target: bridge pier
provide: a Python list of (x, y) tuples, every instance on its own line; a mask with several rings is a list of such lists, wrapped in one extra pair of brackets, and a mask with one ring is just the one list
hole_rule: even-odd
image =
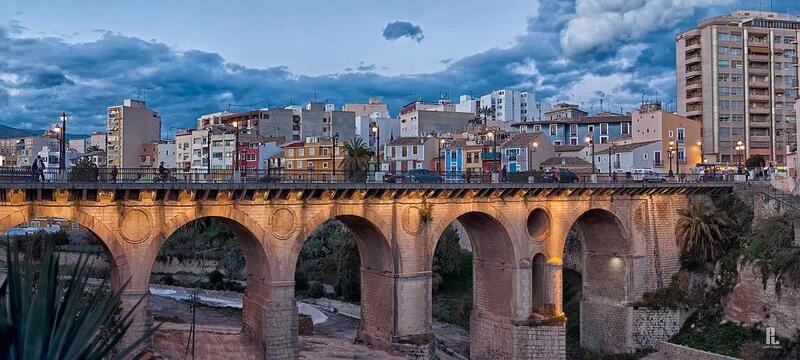
[[(256, 305), (252, 315), (248, 316), (248, 321), (254, 318), (259, 319), (255, 324), (245, 325), (249, 327), (256, 325), (260, 327), (260, 336), (265, 345), (265, 354), (267, 359), (295, 359), (299, 356), (298, 325), (298, 312), (294, 294), (294, 281), (288, 282), (272, 283), (268, 285), (267, 300), (265, 304), (252, 304)], [(259, 334), (258, 329), (252, 330), (257, 337)]]
[[(132, 322), (130, 327), (123, 337), (117, 348), (121, 350), (126, 348), (137, 341), (149, 331), (153, 325), (153, 319), (149, 307), (149, 289), (125, 289), (121, 295), (121, 302), (122, 314), (127, 313), (132, 310), (133, 312), (131, 318)], [(153, 338), (149, 337), (144, 343), (140, 344), (137, 351), (153, 345)], [(138, 307), (134, 308), (138, 301)]]

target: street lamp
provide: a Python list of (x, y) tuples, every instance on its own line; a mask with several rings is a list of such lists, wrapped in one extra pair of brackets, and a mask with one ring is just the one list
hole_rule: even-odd
[(493, 140), (493, 151), (492, 155), (493, 159), (492, 164), (493, 162), (492, 169), (492, 173), (496, 172), (497, 168), (497, 144), (495, 134), (491, 131), (487, 133), (488, 137)]
[(440, 139), (439, 150), (439, 161), (437, 161), (437, 170), (438, 172), (442, 172), (442, 168), (441, 168), (444, 164), (444, 160), (443, 156), (444, 148), (446, 141), (445, 139)]
[(528, 168), (529, 171), (533, 171), (533, 153), (535, 153), (537, 150), (539, 145), (538, 142), (534, 141), (532, 145), (533, 147), (533, 151), (529, 159)]
[(331, 180), (335, 181), (336, 175), (336, 156), (337, 142), (339, 137), (339, 133), (337, 132), (332, 138), (333, 147), (332, 152), (332, 157), (333, 169), (332, 168), (333, 179)]
[(376, 141), (375, 145), (376, 151), (376, 159), (377, 171), (381, 171), (380, 147), (380, 138), (379, 127), (377, 123), (375, 123), (372, 128), (372, 131), (375, 135)]
[(743, 156), (744, 144), (742, 140), (738, 140), (735, 148), (737, 152), (738, 161), (739, 159), (738, 164), (741, 166), (743, 162)]
[(65, 112), (60, 113), (60, 118), (62, 122), (61, 129), (61, 138), (59, 164), (59, 172), (63, 174), (66, 168), (66, 164), (65, 160), (66, 152), (65, 138), (66, 130), (66, 123), (68, 116)]
[(670, 139), (668, 144), (669, 144), (668, 150), (669, 168), (669, 174), (668, 172), (669, 177), (673, 177), (673, 172), (672, 161), (675, 147), (675, 143), (674, 139)]
[(233, 166), (234, 176), (238, 176), (239, 156), (239, 125), (237, 121), (233, 121), (232, 123), (235, 133), (234, 156), (234, 162)]
[(593, 166), (592, 173), (596, 173), (596, 169), (595, 148), (595, 143), (593, 139), (590, 135), (587, 135), (584, 140), (586, 144), (591, 146), (592, 166)]

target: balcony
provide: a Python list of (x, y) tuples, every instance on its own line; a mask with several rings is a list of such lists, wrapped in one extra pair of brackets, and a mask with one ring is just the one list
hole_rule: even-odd
[(755, 121), (751, 120), (749, 123), (749, 127), (754, 128), (769, 128), (770, 126), (770, 122), (766, 121)]
[(702, 107), (687, 107), (686, 117), (698, 116), (702, 116), (703, 115), (703, 111)]
[(701, 89), (703, 84), (702, 85), (702, 81), (698, 81), (699, 79), (696, 80), (694, 79), (691, 80), (686, 82), (685, 88), (688, 92), (688, 90), (692, 90)]
[(763, 75), (769, 75), (770, 73), (770, 68), (768, 67), (763, 67), (759, 66), (759, 67), (750, 66), (749, 68), (748, 66), (748, 71), (750, 74)]
[(750, 80), (748, 84), (749, 87), (754, 88), (769, 88), (769, 82), (765, 81), (757, 80)]
[(687, 79), (702, 75), (702, 67), (698, 66), (694, 67), (688, 68), (686, 70), (685, 76)]
[(769, 59), (769, 55), (753, 54), (749, 54), (748, 58), (750, 61), (759, 62), (769, 62), (770, 58)]
[(770, 100), (770, 96), (767, 94), (749, 94), (749, 97), (750, 101), (758, 101), (765, 102)]
[(685, 63), (688, 64), (698, 63), (702, 61), (702, 57), (698, 54), (694, 55), (691, 55), (686, 57), (685, 59)]
[(687, 40), (685, 47), (685, 50), (688, 52), (692, 50), (700, 49), (702, 46), (701, 41), (699, 41), (699, 36), (697, 40), (693, 39)]
[(749, 111), (751, 114), (769, 114), (770, 112), (770, 108), (766, 107), (751, 107), (750, 106)]
[(696, 94), (687, 95), (686, 103), (689, 104), (702, 103), (703, 100), (702, 95), (701, 93), (694, 93)]

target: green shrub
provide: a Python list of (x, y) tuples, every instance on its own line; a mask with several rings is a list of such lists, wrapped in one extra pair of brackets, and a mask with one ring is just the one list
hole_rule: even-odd
[(321, 298), (325, 295), (324, 288), (323, 284), (317, 281), (312, 281), (310, 284), (308, 291), (308, 296), (311, 298)]
[(213, 271), (207, 275), (209, 284), (213, 286), (218, 285), (222, 285), (224, 281), (225, 277), (224, 274), (217, 270)]
[(668, 286), (658, 288), (650, 292), (643, 293), (642, 300), (634, 304), (634, 306), (640, 306), (655, 309), (670, 309), (674, 310), (686, 308), (688, 302), (684, 293), (680, 288), (678, 282), (673, 280)]

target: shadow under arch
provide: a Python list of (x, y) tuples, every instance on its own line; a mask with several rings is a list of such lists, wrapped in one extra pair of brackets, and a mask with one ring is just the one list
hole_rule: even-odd
[[(481, 211), (468, 211), (457, 216), (447, 224), (442, 223), (440, 228), (445, 229), (454, 222), (458, 222), (462, 225), (468, 236), (473, 250), (473, 306), (471, 319), (477, 313), (491, 315), (506, 318), (512, 316), (513, 308), (512, 303), (514, 286), (512, 276), (512, 269), (515, 265), (514, 245), (508, 232), (503, 224), (494, 215)], [(443, 232), (438, 230), (433, 233), (438, 234), (427, 258), (428, 268), (432, 268), (436, 246), (441, 239)]]
[(101, 241), (104, 254), (110, 265), (110, 281), (111, 289), (116, 291), (127, 281), (132, 278), (132, 274), (123, 245), (114, 233), (98, 219), (91, 215), (82, 211), (71, 208), (57, 207), (33, 207), (30, 211), (22, 210), (9, 214), (0, 220), (0, 233), (4, 233), (9, 229), (39, 218), (56, 218), (76, 222), (81, 226), (89, 231)]
[[(223, 214), (218, 214), (206, 212), (200, 212), (193, 214), (181, 214), (165, 223), (164, 229), (154, 242), (148, 262), (149, 268), (146, 272), (147, 284), (151, 283), (150, 278), (158, 253), (172, 235), (194, 222), (203, 219), (213, 219), (219, 221), (222, 225), (233, 233), (243, 251), (245, 259), (246, 287), (243, 299), (243, 307), (242, 322), (243, 330), (261, 343), (265, 341), (266, 326), (265, 311), (269, 301), (270, 260), (262, 243), (259, 239), (264, 232), (259, 227), (253, 228), (252, 223), (248, 227), (249, 218), (238, 216), (233, 216), (229, 213)], [(257, 234), (260, 230), (261, 234)]]
[(581, 346), (591, 350), (615, 353), (627, 351), (626, 339), (627, 329), (627, 303), (629, 299), (629, 271), (630, 265), (628, 232), (618, 217), (609, 210), (594, 208), (586, 211), (576, 218), (572, 226), (578, 230), (581, 241), (581, 258), (582, 280), (580, 303), (580, 338)]
[(296, 238), (289, 258), (290, 274), (294, 275), (302, 247), (314, 231), (327, 221), (336, 220), (342, 223), (354, 236), (361, 264), (360, 271), (361, 318), (358, 338), (374, 345), (386, 345), (391, 344), (396, 325), (395, 313), (396, 303), (395, 284), (396, 262), (390, 243), (376, 222), (362, 215), (350, 214), (321, 212), (311, 219)]

